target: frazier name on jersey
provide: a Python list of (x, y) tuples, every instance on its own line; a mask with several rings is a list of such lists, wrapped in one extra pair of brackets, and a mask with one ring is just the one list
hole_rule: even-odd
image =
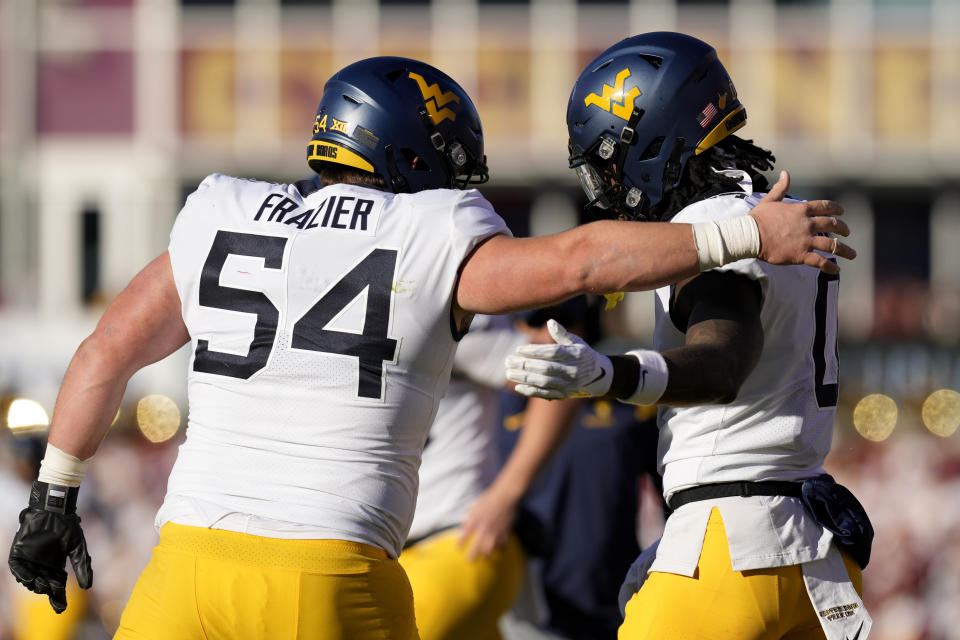
[(370, 199), (341, 194), (330, 195), (315, 208), (301, 210), (299, 203), (281, 193), (270, 193), (263, 201), (253, 218), (254, 221), (278, 223), (293, 225), (301, 229), (327, 228), (357, 232), (371, 236), (375, 234), (383, 204), (382, 199)]

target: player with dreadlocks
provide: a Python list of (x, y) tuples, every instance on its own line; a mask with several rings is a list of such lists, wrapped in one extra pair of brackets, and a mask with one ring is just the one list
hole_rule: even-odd
[[(659, 405), (658, 465), (671, 513), (660, 543), (642, 554), (630, 572), (620, 595), (626, 618), (618, 633), (621, 640), (708, 638), (746, 640), (865, 639), (872, 623), (861, 602), (861, 570), (868, 562), (873, 531), (860, 503), (824, 471), (823, 464), (830, 447), (838, 391), (837, 324), (838, 276), (799, 266), (771, 266), (746, 258), (657, 289), (654, 348), (610, 357), (599, 354), (552, 320), (549, 328), (557, 344), (524, 346), (508, 359), (508, 376), (520, 392), (535, 397), (604, 396), (639, 405)], [(718, 235), (738, 234), (736, 218), (758, 204), (767, 184), (759, 173), (773, 168), (773, 154), (731, 134), (746, 124), (746, 111), (713, 46), (680, 33), (658, 32), (631, 37), (602, 52), (581, 74), (571, 96), (567, 115), (571, 162), (593, 207), (624, 220), (708, 223), (695, 232), (697, 247), (705, 253), (723, 257), (728, 248)], [(784, 171), (770, 193), (785, 193), (790, 180)]]
[(753, 140), (746, 140), (730, 135), (699, 155), (692, 156), (688, 162), (677, 186), (668, 191), (660, 202), (639, 216), (645, 220), (668, 220), (689, 204), (717, 195), (740, 191), (739, 182), (721, 171), (735, 168), (750, 174), (754, 191), (763, 192), (768, 191), (768, 182), (761, 172), (772, 170), (776, 159), (772, 153), (753, 144)]

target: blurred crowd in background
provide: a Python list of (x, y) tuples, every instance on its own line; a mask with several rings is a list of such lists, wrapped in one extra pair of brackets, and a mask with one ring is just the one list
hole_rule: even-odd
[[(861, 498), (877, 530), (872, 562), (865, 572), (865, 601), (875, 621), (871, 637), (880, 640), (960, 640), (960, 408), (960, 58), (960, 1), (935, 0), (0, 0), (0, 549), (7, 549), (45, 441), (42, 428), (68, 360), (103, 308), (139, 268), (165, 248), (170, 225), (186, 195), (211, 171), (289, 182), (307, 175), (304, 152), (323, 82), (338, 68), (362, 57), (390, 54), (424, 59), (454, 76), (474, 98), (484, 123), (491, 182), (482, 189), (518, 236), (552, 233), (580, 222), (583, 199), (567, 166), (564, 115), (568, 93), (582, 65), (613, 42), (632, 33), (661, 29), (685, 31), (715, 44), (749, 113), (743, 135), (778, 151), (777, 167), (792, 170), (794, 196), (841, 200), (860, 257), (842, 268), (840, 320), (841, 399), (829, 471)], [(187, 356), (182, 352), (134, 377), (127, 398), (83, 485), (80, 510), (94, 562), (96, 586), (87, 594), (71, 591), (68, 613), (57, 619), (76, 640), (108, 638), (157, 537), (152, 525), (185, 424), (185, 391), (182, 380)], [(0, 640), (19, 639), (50, 610), (44, 599), (17, 587), (6, 570), (0, 571)], [(646, 346), (652, 326), (650, 295), (631, 293), (620, 307), (604, 316), (607, 333), (622, 346)], [(160, 411), (137, 411), (142, 397), (163, 395)], [(35, 401), (34, 413), (10, 412), (17, 399)], [(169, 417), (159, 427), (143, 416), (159, 413)], [(656, 519), (640, 536), (647, 542), (656, 535)]]

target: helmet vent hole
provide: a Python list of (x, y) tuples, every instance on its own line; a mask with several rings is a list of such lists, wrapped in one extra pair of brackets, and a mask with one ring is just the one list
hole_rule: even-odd
[(352, 104), (358, 104), (356, 105), (363, 104), (361, 100), (352, 96), (345, 94), (342, 95), (343, 99), (347, 102), (351, 103)]
[(594, 73), (595, 72), (599, 71), (610, 65), (613, 61), (613, 59), (610, 59), (603, 62), (593, 69)]
[(639, 160), (648, 160), (658, 156), (666, 137), (661, 136), (652, 140), (644, 151)]
[(392, 83), (394, 83), (407, 71), (404, 69), (397, 69), (386, 74), (387, 79)]
[(640, 57), (647, 62), (656, 69), (660, 68), (663, 62), (663, 58), (649, 54), (639, 54), (639, 58)]

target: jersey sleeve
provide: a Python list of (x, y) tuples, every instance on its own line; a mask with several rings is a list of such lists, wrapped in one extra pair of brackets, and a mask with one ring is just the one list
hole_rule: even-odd
[(207, 176), (190, 195), (188, 195), (183, 206), (178, 214), (170, 233), (170, 246), (172, 247), (176, 238), (186, 232), (185, 227), (189, 227), (192, 221), (214, 207), (213, 203), (216, 193), (226, 180), (232, 180), (227, 176), (215, 173)]
[(492, 206), (477, 190), (472, 189), (464, 192), (455, 204), (451, 219), (451, 240), (458, 253), (466, 257), (482, 242), (496, 235), (512, 235), (504, 220), (495, 212)]
[(205, 236), (203, 232), (215, 223), (210, 220), (224, 209), (223, 204), (224, 195), (238, 182), (236, 178), (217, 173), (208, 175), (186, 199), (172, 226), (169, 239), (168, 249), (175, 282), (179, 293), (184, 304), (193, 297), (197, 284), (197, 279), (205, 252), (209, 250), (209, 246), (203, 246)]

